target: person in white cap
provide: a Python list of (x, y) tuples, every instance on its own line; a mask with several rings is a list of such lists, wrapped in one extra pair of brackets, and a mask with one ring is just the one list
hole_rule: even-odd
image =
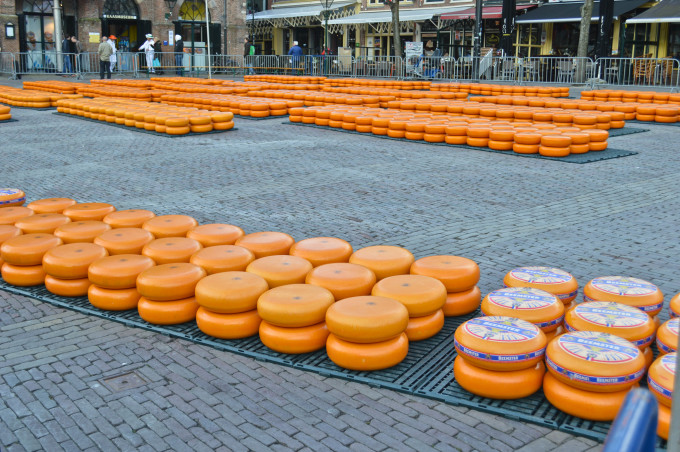
[(183, 68), (184, 70), (183, 62), (183, 58), (184, 46), (181, 34), (180, 36), (178, 33), (175, 37), (175, 45), (174, 50), (176, 71), (177, 75), (183, 76)]
[(154, 39), (152, 34), (146, 34), (147, 41), (144, 42), (139, 48), (140, 51), (145, 51), (147, 66), (148, 70), (152, 73), (156, 73), (153, 65), (154, 55)]

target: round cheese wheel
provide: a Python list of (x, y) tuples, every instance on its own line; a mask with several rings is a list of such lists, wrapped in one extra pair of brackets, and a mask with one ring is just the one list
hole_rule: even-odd
[(249, 250), (240, 246), (230, 245), (220, 245), (216, 246), (210, 246), (202, 249), (192, 255), (190, 259), (191, 263), (198, 265), (204, 268), (208, 274), (212, 274), (230, 271), (245, 271), (248, 265), (255, 260), (255, 255)]
[(6, 241), (10, 239), (18, 236), (22, 234), (22, 230), (17, 227), (12, 225), (0, 225), (0, 245)]
[(42, 265), (26, 266), (15, 266), (6, 262), (2, 264), (1, 270), (2, 278), (7, 284), (24, 287), (35, 286), (44, 284), (46, 275), (43, 269)]
[(680, 294), (676, 294), (671, 300), (669, 306), (670, 316), (673, 317), (680, 317)]
[(409, 341), (418, 341), (427, 339), (435, 335), (441, 331), (444, 325), (445, 318), (442, 310), (440, 309), (429, 315), (417, 317), (411, 317), (409, 320), (408, 325), (405, 331)]
[(337, 337), (333, 334), (329, 334), (326, 344), (326, 349), (329, 359), (340, 367), (353, 370), (364, 371), (380, 370), (395, 366), (405, 359), (408, 353), (408, 340), (406, 334), (402, 333), (396, 337), (386, 341), (374, 343), (356, 343), (343, 340)]
[(47, 290), (56, 295), (66, 297), (78, 297), (87, 295), (91, 283), (88, 278), (74, 279), (61, 279), (53, 277), (49, 275), (46, 275), (44, 283)]
[(542, 290), (529, 287), (508, 287), (490, 293), (484, 298), (481, 304), (481, 311), (488, 316), (505, 316), (518, 318), (534, 324), (545, 333), (553, 331), (562, 323), (564, 316), (564, 306), (562, 302), (557, 296)]
[(126, 254), (105, 257), (95, 261), (88, 267), (88, 277), (92, 283), (104, 289), (127, 289), (136, 288), (136, 281), (139, 274), (155, 265), (154, 261), (150, 258), (146, 256)]
[(210, 311), (201, 306), (196, 313), (196, 322), (199, 329), (207, 335), (223, 339), (240, 339), (252, 336), (257, 334), (260, 326), (261, 320), (256, 310), (252, 310), (244, 312), (227, 314), (228, 313), (218, 313)]
[(263, 320), (259, 327), (259, 333), (260, 339), (264, 345), (271, 349), (280, 353), (291, 354), (295, 354), (310, 353), (325, 347), (329, 332), (324, 322), (302, 327), (285, 327), (277, 326)]
[(466, 390), (478, 396), (496, 399), (516, 399), (527, 397), (541, 389), (545, 372), (545, 366), (541, 360), (532, 368), (510, 371), (497, 371), (480, 368), (471, 364), (461, 356), (457, 356), (454, 361), (454, 375), (457, 383)]
[(654, 339), (656, 327), (654, 321), (645, 313), (636, 308), (618, 303), (612, 302), (587, 302), (576, 306), (566, 313), (564, 325), (568, 331), (595, 331), (613, 334), (629, 341), (639, 348), (649, 347)]
[(324, 322), (328, 308), (334, 303), (334, 298), (331, 292), (321, 287), (307, 284), (291, 284), (274, 288), (262, 294), (257, 301), (257, 309), (262, 319), (275, 326), (290, 328), (309, 326)]
[(137, 307), (140, 317), (148, 323), (160, 325), (171, 325), (185, 323), (195, 320), (197, 311), (199, 307), (194, 298), (188, 298), (171, 301), (153, 301), (141, 296)]
[(198, 226), (198, 221), (192, 217), (185, 215), (164, 215), (160, 216), (157, 216), (148, 220), (143, 223), (142, 228), (147, 230), (153, 234), (157, 238), (185, 237), (190, 230)]
[(657, 435), (666, 440), (668, 440), (669, 436), (670, 423), (671, 417), (671, 409), (663, 405), (659, 405)]
[(266, 256), (288, 254), (291, 247), (295, 242), (292, 236), (281, 232), (276, 232), (268, 231), (266, 232), (259, 232), (248, 234), (236, 240), (235, 245), (241, 246), (246, 248), (253, 252), (257, 258), (266, 257)]
[(107, 215), (115, 211), (116, 209), (113, 205), (106, 203), (78, 203), (64, 209), (62, 213), (67, 216), (73, 221), (85, 221), (89, 220), (100, 221)]
[(28, 266), (41, 265), (44, 254), (49, 250), (64, 243), (60, 239), (51, 234), (25, 234), (6, 240), (0, 247), (0, 255), (4, 261), (13, 265)]
[(136, 288), (122, 289), (105, 289), (92, 284), (89, 288), (87, 293), (89, 302), (94, 306), (102, 310), (119, 311), (136, 309), (140, 296)]
[(480, 274), (478, 265), (473, 261), (467, 258), (457, 256), (443, 255), (431, 256), (416, 260), (412, 265), (410, 269), (410, 274), (429, 276), (438, 279), (446, 286), (447, 292), (462, 292), (470, 290), (476, 285), (479, 280)]
[(361, 265), (373, 271), (378, 281), (390, 276), (408, 274), (411, 266), (415, 260), (413, 254), (409, 251), (403, 248), (395, 246), (369, 246), (361, 249), (353, 253), (349, 259), (350, 263)]
[(246, 271), (260, 276), (266, 280), (270, 288), (291, 284), (303, 284), (307, 275), (313, 268), (312, 264), (304, 258), (286, 255), (274, 255), (256, 259), (247, 266)]
[(671, 407), (676, 367), (677, 352), (672, 352), (659, 357), (652, 364), (649, 369), (648, 376), (648, 385), (649, 389), (656, 397), (660, 404)]
[(338, 301), (329, 307), (326, 313), (326, 323), (330, 332), (340, 339), (351, 342), (360, 343), (371, 343), (385, 341), (396, 337), (403, 333), (408, 325), (408, 310), (399, 302), (390, 298), (371, 296), (360, 296), (345, 299)]
[(445, 303), (447, 294), (445, 286), (438, 280), (431, 277), (419, 275), (398, 275), (385, 278), (374, 285), (371, 294), (375, 296), (390, 298), (394, 299), (400, 302), (407, 308), (410, 317), (414, 317), (429, 316), (441, 310)]
[[(83, 243), (85, 242), (92, 243), (96, 237), (111, 229), (109, 225), (100, 221), (79, 221), (77, 222), (70, 222), (58, 227), (54, 231), (54, 235), (62, 239), (65, 244), (74, 243)], [(33, 216), (37, 217), (38, 215)]]
[(70, 218), (61, 214), (36, 214), (18, 220), (13, 224), (17, 227), (25, 234), (38, 234), (40, 233), (53, 234), (57, 228), (71, 222)]
[(0, 207), (22, 206), (26, 200), (26, 196), (24, 191), (19, 189), (11, 188), (0, 188)]
[(65, 209), (76, 204), (76, 200), (69, 198), (46, 198), (44, 199), (37, 200), (28, 204), (27, 207), (32, 209), (36, 214), (47, 213), (62, 213), (64, 209)]
[(307, 260), (315, 267), (325, 264), (348, 262), (349, 258), (352, 254), (353, 250), (352, 246), (346, 241), (338, 238), (330, 237), (316, 237), (302, 240), (292, 245), (289, 251), (290, 255), (299, 257)]
[(332, 264), (326, 264), (315, 268), (307, 274), (305, 282), (308, 284), (316, 285), (327, 289), (333, 293), (336, 301), (341, 299), (360, 296), (369, 294), (376, 281), (375, 274), (370, 270), (360, 265), (347, 263), (336, 263)]
[(651, 316), (658, 314), (661, 311), (663, 303), (663, 295), (659, 288), (655, 285), (642, 279), (620, 276), (607, 276), (596, 278), (590, 281), (584, 288), (584, 301), (611, 301), (633, 306), (645, 312)]
[(155, 217), (155, 215), (152, 211), (140, 209), (133, 209), (129, 210), (124, 210), (110, 213), (103, 218), (103, 222), (110, 225), (113, 229), (120, 228), (141, 228), (145, 222)]
[(480, 307), (481, 299), (481, 292), (477, 285), (471, 289), (466, 291), (447, 294), (447, 298), (443, 308), (443, 312), (446, 317), (459, 316), (471, 313)]
[(197, 284), (195, 292), (196, 300), (199, 305), (210, 311), (218, 313), (234, 314), (257, 309), (257, 299), (269, 289), (265, 279), (255, 274), (237, 271), (235, 272), (224, 272), (211, 275), (204, 278)]
[(503, 283), (507, 287), (529, 287), (543, 290), (557, 296), (564, 304), (568, 304), (576, 298), (578, 291), (578, 284), (575, 278), (569, 273), (563, 270), (557, 268), (540, 266), (530, 266), (528, 267), (519, 267), (512, 270), (505, 275)]
[(519, 370), (533, 367), (543, 358), (547, 341), (544, 333), (537, 327), (531, 323), (520, 319), (500, 316), (478, 317), (467, 321), (458, 327), (454, 336), (454, 344), (458, 354), (475, 366), (490, 370)]
[(34, 215), (34, 211), (28, 207), (18, 206), (13, 207), (0, 207), (0, 225), (14, 225), (15, 222), (21, 219), (29, 216)]
[(138, 290), (142, 296), (150, 300), (159, 301), (166, 301), (177, 300), (194, 297), (196, 284), (206, 276), (206, 272), (200, 267), (196, 265), (187, 263), (178, 263), (174, 264), (165, 264), (150, 268), (139, 274), (136, 284)]
[(181, 263), (181, 262), (188, 263), (192, 255), (202, 249), (202, 245), (198, 241), (183, 237), (170, 237), (166, 238), (160, 238), (152, 241), (145, 245), (142, 250), (142, 254), (151, 258), (158, 264)]
[(244, 236), (245, 232), (239, 227), (228, 224), (206, 224), (204, 225), (198, 226), (188, 232), (187, 233), (186, 237), (199, 241), (204, 247), (209, 247), (223, 245), (233, 245), (235, 241)]
[(615, 392), (630, 388), (635, 383), (640, 380), (645, 370), (645, 360), (641, 351), (630, 342), (617, 336), (608, 333), (585, 331), (578, 331), (564, 334), (549, 343), (546, 352), (546, 363), (549, 371), (559, 380), (570, 386), (588, 391), (601, 392)]
[(677, 351), (678, 337), (680, 326), (680, 318), (676, 317), (667, 321), (658, 328), (656, 342), (659, 352), (663, 354)]
[(549, 372), (545, 374), (543, 385), (543, 392), (550, 403), (560, 410), (568, 414), (584, 419), (596, 421), (610, 421), (614, 419), (618, 413), (630, 388), (615, 392), (609, 392), (605, 393), (588, 391), (570, 386), (556, 379), (553, 374)]
[(88, 267), (94, 262), (109, 255), (106, 249), (98, 245), (90, 243), (74, 243), (57, 246), (51, 249), (46, 252), (43, 258), (42, 264), (46, 273), (52, 277), (67, 280), (88, 278)]
[(104, 247), (111, 255), (126, 254), (141, 254), (143, 247), (155, 239), (152, 233), (140, 228), (117, 228), (104, 232), (94, 239), (94, 243)]

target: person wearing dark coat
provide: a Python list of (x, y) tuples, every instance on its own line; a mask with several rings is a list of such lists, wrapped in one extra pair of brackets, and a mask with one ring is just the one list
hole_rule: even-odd
[(62, 43), (63, 67), (63, 72), (69, 74), (73, 74), (73, 69), (71, 59), (71, 55), (73, 52), (70, 36), (66, 35)]
[(183, 58), (184, 46), (183, 41), (181, 35), (175, 35), (175, 39), (174, 52), (175, 60), (176, 74), (183, 77), (183, 68), (184, 70), (183, 62)]

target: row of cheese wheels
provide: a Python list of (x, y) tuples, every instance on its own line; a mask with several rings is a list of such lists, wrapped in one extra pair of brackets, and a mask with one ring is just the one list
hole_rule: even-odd
[(623, 90), (585, 90), (581, 92), (581, 99), (588, 100), (592, 100), (606, 102), (635, 102), (661, 104), (673, 104), (680, 105), (680, 94), (676, 93), (669, 93), (649, 91)]
[(380, 96), (373, 95), (361, 95), (337, 93), (328, 93), (316, 91), (292, 90), (263, 90), (261, 91), (255, 91), (248, 93), (248, 97), (264, 97), (277, 99), (302, 100), (305, 106), (338, 105), (352, 105), (374, 107), (380, 107)]
[(56, 80), (48, 80), (46, 81), (24, 81), (22, 85), (24, 89), (38, 91), (42, 91), (63, 94), (77, 94), (77, 88), (83, 86), (82, 83), (78, 83)]
[(81, 85), (77, 90), (79, 94), (81, 94), (86, 97), (95, 98), (99, 97), (116, 98), (124, 98), (144, 102), (157, 102), (161, 95), (168, 93), (167, 91), (142, 89), (122, 86), (97, 86)]
[(419, 99), (423, 98), (432, 99), (468, 99), (467, 93), (456, 93), (437, 91), (409, 90), (402, 90), (381, 88), (369, 87), (328, 87), (324, 86), (322, 90), (324, 92), (342, 93), (351, 94), (362, 94), (377, 95), (381, 97), (381, 102), (385, 101), (384, 97), (392, 96), (395, 99), (386, 99), (388, 100)]
[(357, 86), (380, 87), (392, 89), (419, 90), (429, 90), (432, 82), (428, 81), (404, 80), (405, 81), (391, 80), (380, 80), (368, 79), (352, 78), (332, 79), (328, 78), (323, 81), (325, 86), (340, 87)]
[(11, 108), (7, 106), (0, 105), (0, 121), (5, 121), (11, 119)]
[(137, 88), (152, 89), (154, 77), (149, 80), (135, 79), (92, 79), (88, 82), (92, 85), (97, 86), (121, 86)]
[(243, 116), (254, 117), (265, 117), (272, 116), (287, 115), (289, 107), (301, 107), (304, 102), (296, 100), (287, 100), (268, 98), (254, 98), (230, 95), (192, 94), (168, 94), (161, 97), (162, 104), (186, 107), (194, 107), (208, 110), (229, 112)]
[(171, 91), (181, 93), (204, 94), (229, 95), (243, 95), (252, 90), (259, 90), (259, 87), (233, 86), (225, 86), (205, 85), (190, 83), (164, 82), (153, 82), (152, 90), (160, 90)]
[(182, 135), (190, 133), (203, 133), (215, 130), (229, 130), (234, 127), (233, 112), (214, 112), (186, 107), (181, 107), (109, 98), (90, 99), (63, 100), (58, 102), (57, 111), (63, 113), (151, 131), (173, 135)]
[(278, 75), (244, 75), (244, 81), (256, 81), (273, 82), (287, 84), (320, 84), (325, 83), (326, 77), (314, 76), (300, 76)]
[(472, 94), (497, 96), (502, 95), (519, 95), (535, 97), (569, 97), (569, 87), (523, 86), (492, 84), (462, 83), (431, 83), (430, 90), (468, 93)]
[(58, 100), (65, 99), (71, 99), (82, 98), (83, 96), (79, 94), (63, 94), (49, 93), (40, 91), (28, 90), (4, 86), (0, 94), (0, 103), (8, 104), (12, 106), (28, 108), (49, 108), (55, 106)]

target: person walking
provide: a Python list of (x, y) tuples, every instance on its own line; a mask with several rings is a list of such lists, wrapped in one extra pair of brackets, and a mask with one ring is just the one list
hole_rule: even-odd
[(70, 36), (66, 35), (62, 43), (63, 67), (63, 72), (69, 75), (73, 73), (73, 69), (71, 59), (71, 55), (73, 51), (71, 44)]
[(112, 49), (112, 54), (110, 58), (110, 64), (111, 72), (114, 72), (117, 62), (117, 55), (116, 42), (115, 42), (117, 38), (115, 35), (110, 35), (108, 39), (108, 42)]
[(255, 48), (250, 42), (248, 36), (244, 40), (244, 61), (245, 65), (248, 70), (249, 75), (254, 75), (255, 73), (253, 66), (253, 60), (255, 52)]
[(154, 55), (154, 42), (152, 34), (146, 34), (145, 36), (147, 40), (139, 47), (138, 51), (144, 51), (146, 56), (147, 69), (151, 73), (156, 73), (153, 65)]
[(158, 73), (162, 75), (163, 74), (161, 61), (162, 59), (162, 43), (160, 39), (156, 37), (154, 45), (154, 53), (155, 57), (153, 61), (154, 68), (158, 67)]
[(174, 54), (175, 60), (176, 74), (183, 77), (183, 68), (184, 70), (183, 62), (183, 58), (184, 46), (183, 41), (181, 35), (175, 35), (175, 39)]
[(296, 69), (296, 73), (298, 73), (297, 69), (298, 69), (300, 64), (300, 60), (303, 55), (302, 48), (298, 45), (298, 41), (294, 41), (293, 44), (288, 53), (288, 55), (292, 57), (290, 61), (293, 66), (291, 67)]
[(75, 37), (77, 36), (72, 36), (71, 39), (72, 50), (75, 55), (74, 60), (75, 64), (74, 69), (78, 73), (82, 71), (82, 66), (83, 62), (81, 56), (83, 50), (81, 42)]
[(111, 79), (110, 62), (110, 57), (112, 53), (111, 47), (106, 36), (101, 37), (101, 42), (98, 48), (98, 52), (100, 63), (100, 79), (104, 79), (104, 74), (106, 73), (108, 79)]

